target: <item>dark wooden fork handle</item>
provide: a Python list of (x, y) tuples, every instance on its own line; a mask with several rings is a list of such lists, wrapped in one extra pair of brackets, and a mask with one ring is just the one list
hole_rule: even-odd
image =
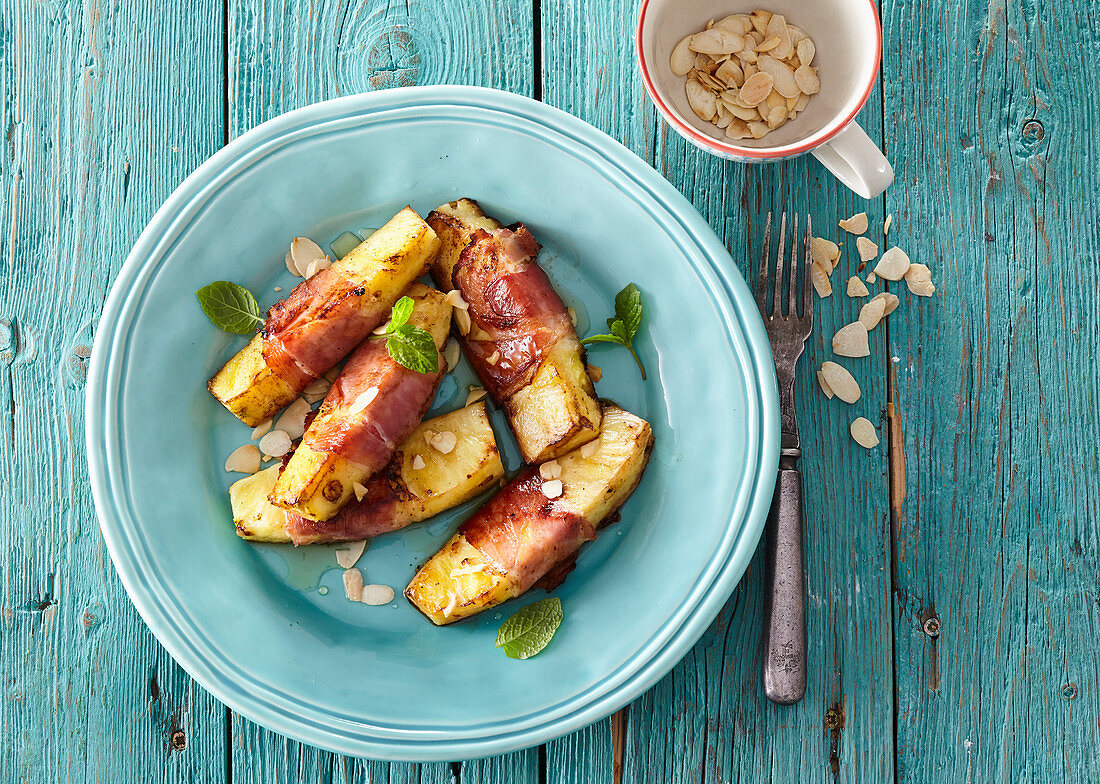
[(765, 694), (773, 703), (792, 704), (801, 700), (805, 693), (807, 677), (805, 596), (802, 544), (803, 537), (801, 476), (792, 457), (784, 456), (781, 461), (775, 493), (767, 522), (766, 537), (766, 597), (763, 676)]

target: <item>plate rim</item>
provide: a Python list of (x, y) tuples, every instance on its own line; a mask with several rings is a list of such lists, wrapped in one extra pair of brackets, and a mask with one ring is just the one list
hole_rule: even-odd
[[(90, 482), (100, 528), (117, 573), (144, 622), (177, 663), (208, 692), (237, 712), (272, 730), (339, 753), (396, 761), (442, 761), (496, 755), (537, 744), (588, 725), (636, 698), (671, 670), (710, 626), (744, 573), (758, 543), (771, 498), (778, 462), (778, 395), (770, 347), (752, 295), (714, 231), (680, 192), (626, 147), (584, 121), (531, 98), (490, 88), (463, 86), (424, 86), (392, 89), (337, 98), (305, 106), (266, 121), (231, 142), (205, 161), (174, 190), (143, 229), (114, 281), (100, 318), (87, 379), (85, 430)], [(287, 135), (337, 119), (429, 105), (456, 108), (479, 108), (502, 113), (561, 134), (583, 145), (616, 173), (644, 186), (649, 199), (670, 215), (693, 240), (711, 272), (724, 286), (718, 297), (724, 316), (739, 325), (753, 373), (746, 378), (746, 386), (757, 393), (759, 471), (739, 495), (747, 498), (741, 530), (730, 544), (726, 563), (699, 594), (680, 626), (626, 677), (566, 715), (514, 732), (454, 739), (394, 738), (351, 734), (353, 729), (290, 719), (242, 689), (222, 668), (209, 673), (192, 641), (174, 633), (166, 620), (171, 608), (159, 605), (143, 567), (136, 564), (111, 486), (106, 434), (119, 432), (110, 401), (103, 399), (116, 343), (129, 335), (130, 323), (119, 331), (119, 314), (146, 287), (129, 285), (139, 281), (162, 244), (170, 239), (180, 219), (226, 171)], [(741, 505), (735, 493), (733, 507)]]

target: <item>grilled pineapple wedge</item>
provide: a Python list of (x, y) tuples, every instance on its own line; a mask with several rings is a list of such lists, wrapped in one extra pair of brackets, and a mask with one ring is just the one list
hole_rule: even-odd
[[(358, 284), (364, 291), (359, 293), (358, 317), (366, 319), (359, 330), (364, 335), (384, 320), (393, 304), (407, 287), (424, 272), (440, 245), (436, 233), (410, 208), (405, 208), (366, 240), (334, 264), (332, 268), (341, 270), (351, 284)], [(267, 364), (263, 354), (263, 336), (258, 334), (208, 382), (209, 391), (231, 412), (252, 428), (270, 419), (299, 395), (310, 380), (283, 378)], [(330, 315), (318, 304), (317, 319), (325, 319)]]
[[(387, 469), (371, 480), (364, 501), (351, 501), (341, 514), (361, 518), (386, 519), (391, 531), (428, 519), (468, 500), (500, 480), (504, 471), (484, 401), (425, 421), (401, 444)], [(230, 498), (237, 534), (247, 540), (263, 542), (291, 542), (287, 531), (288, 511), (269, 503), (268, 497), (279, 475), (280, 466), (276, 465), (234, 483), (230, 488)], [(452, 432), (457, 436), (456, 447), (445, 456), (429, 446), (428, 439), (433, 433)], [(374, 482), (386, 485), (384, 493), (372, 492)], [(313, 541), (334, 541), (342, 537), (316, 536)], [(342, 533), (348, 526), (339, 526), (340, 514), (332, 521)], [(417, 456), (423, 461), (423, 467), (417, 468)]]
[[(604, 403), (601, 437), (559, 458), (562, 495), (548, 500), (540, 486), (539, 474), (522, 474), (501, 490), (498, 499), (510, 493), (514, 511), (501, 515), (499, 509), (489, 513), (493, 500), (480, 508), (439, 551), (420, 569), (405, 591), (405, 596), (435, 624), (444, 625), (475, 614), (523, 593), (554, 565), (545, 561), (546, 552), (567, 559), (584, 540), (594, 538), (594, 530), (623, 504), (636, 487), (647, 464), (654, 436), (648, 423), (612, 404)], [(479, 548), (466, 536), (480, 526), (479, 538), (485, 539), (484, 525), (488, 514), (496, 514), (488, 539), (506, 545), (519, 541), (522, 562), (503, 564), (485, 552), (492, 547)], [(576, 514), (590, 527), (578, 536), (575, 530), (563, 534), (560, 522), (537, 530), (534, 517), (548, 511), (560, 521)]]
[[(316, 449), (311, 445), (311, 435), (322, 430), (340, 430), (350, 415), (347, 405), (355, 405), (351, 400), (337, 405), (331, 403), (339, 393), (342, 379), (351, 372), (362, 346), (349, 360), (272, 490), (269, 498), (273, 504), (290, 510), (310, 519), (322, 522), (331, 518), (354, 497), (354, 484), (364, 483), (385, 465), (370, 466), (343, 456), (335, 451)], [(451, 317), (451, 306), (440, 292), (416, 282), (404, 293), (415, 302), (408, 323), (430, 332), (438, 350), (447, 338)], [(394, 405), (387, 397), (403, 395), (401, 379), (415, 373), (386, 357), (387, 367), (381, 375), (370, 376), (378, 403), (371, 402), (365, 412), (356, 417), (372, 416), (373, 406), (381, 407), (383, 417), (393, 417)], [(430, 404), (438, 379), (437, 374), (417, 416), (417, 421)], [(369, 435), (378, 428), (370, 428), (360, 435)], [(361, 421), (354, 425), (359, 431), (364, 431)]]
[[(583, 347), (575, 337), (562, 340), (542, 362), (529, 383), (502, 403), (525, 463), (536, 464), (555, 458), (594, 438), (600, 432), (600, 405), (585, 363)], [(430, 269), (433, 279), (444, 292), (453, 288), (452, 272), (474, 231), (499, 229), (502, 224), (485, 214), (475, 201), (465, 198), (439, 206), (425, 219), (440, 238), (440, 250)]]

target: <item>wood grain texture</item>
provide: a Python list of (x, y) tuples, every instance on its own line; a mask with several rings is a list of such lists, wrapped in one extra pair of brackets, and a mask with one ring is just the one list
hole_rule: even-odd
[(96, 324), (109, 284), (143, 225), (176, 185), (221, 142), (220, 5), (210, 2), (193, 3), (187, 15), (136, 0), (111, 4), (94, 2), (3, 3), (0, 60), (4, 82), (0, 264), (0, 606), (0, 728), (0, 777), (5, 781), (220, 781), (224, 775), (225, 711), (176, 666), (143, 625), (115, 574), (103, 546), (89, 490), (84, 444), (84, 383)]
[[(400, 3), (364, 2), (316, 2), (307, 6), (272, 0), (249, 0), (230, 4), (228, 22), (228, 111), (231, 138), (280, 113), (328, 98), (399, 86), (455, 83), (488, 86), (530, 95), (533, 87), (533, 7), (525, 0), (494, 0), (474, 6), (463, 0)], [(387, 782), (484, 782), (488, 784), (520, 784), (539, 781), (538, 749), (467, 763), (414, 765), (378, 763), (352, 759), (306, 747), (234, 715), (231, 767), (235, 781), (252, 782), (315, 780)]]
[(886, 143), (899, 177), (887, 201), (898, 218), (895, 237), (915, 259), (930, 264), (938, 289), (933, 300), (906, 299), (890, 325), (908, 461), (909, 498), (897, 523), (896, 664), (898, 676), (898, 781), (1100, 781), (1100, 642), (1097, 580), (1100, 496), (1097, 416), (1100, 273), (1096, 263), (1099, 198), (1094, 174), (1100, 164), (1096, 102), (1082, 98), (1100, 87), (1096, 60), (1100, 13), (1095, 5), (939, 2), (884, 4), (887, 73), (906, 77), (888, 80)]
[[(887, 343), (884, 329), (871, 332), (872, 357), (842, 361), (859, 379), (864, 395), (855, 407), (823, 399), (813, 370), (832, 355), (829, 344), (834, 330), (855, 319), (862, 301), (846, 298), (844, 282), (858, 265), (853, 238), (848, 236), (831, 297), (818, 303), (817, 328), (800, 366), (796, 388), (804, 458), (810, 678), (806, 699), (797, 707), (778, 707), (766, 702), (760, 685), (763, 563), (759, 555), (712, 627), (680, 665), (629, 711), (624, 781), (638, 782), (821, 781), (885, 781), (893, 776), (890, 537), (886, 455), (883, 449), (868, 453), (853, 443), (847, 431), (851, 419), (862, 414), (879, 423), (885, 414)], [(881, 199), (872, 205), (849, 194), (811, 158), (766, 167), (722, 162), (688, 145), (658, 120), (637, 76), (631, 46), (636, 10), (634, 2), (593, 4), (554, 0), (543, 4), (544, 100), (594, 124), (650, 162), (689, 198), (725, 241), (742, 272), (755, 271), (766, 212), (809, 209), (818, 235), (845, 242), (836, 220), (866, 209), (876, 232), (882, 232)], [(585, 765), (595, 752), (570, 740), (550, 744), (548, 757), (567, 767)], [(881, 98), (876, 91), (860, 120), (874, 139), (881, 135)], [(594, 780), (611, 781), (607, 767)]]

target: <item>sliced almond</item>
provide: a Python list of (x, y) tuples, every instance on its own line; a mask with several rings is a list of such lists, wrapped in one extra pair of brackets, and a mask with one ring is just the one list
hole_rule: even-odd
[(816, 373), (820, 388), (829, 400), (834, 397), (834, 393), (825, 379), (823, 371), (819, 370)]
[(774, 81), (774, 87), (783, 97), (796, 97), (802, 93), (794, 78), (794, 70), (787, 64), (769, 55), (760, 55), (757, 60), (757, 64), (761, 72), (769, 73)]
[(765, 122), (755, 122), (751, 121), (747, 123), (750, 133), (754, 139), (761, 139), (771, 130)]
[(801, 93), (808, 95), (816, 95), (820, 90), (820, 83), (818, 75), (815, 69), (807, 65), (800, 65), (794, 72), (794, 81)]
[(850, 357), (861, 357), (869, 355), (868, 331), (865, 325), (858, 320), (846, 325), (836, 332), (831, 343), (833, 352), (839, 356)]
[(261, 452), (272, 457), (281, 457), (291, 450), (292, 446), (292, 441), (289, 435), (283, 430), (272, 430), (261, 438), (258, 445)]
[(331, 387), (332, 382), (325, 378), (324, 376), (313, 381), (303, 389), (303, 394), (318, 395), (325, 395)]
[(457, 597), (452, 591), (448, 591), (448, 603), (442, 607), (441, 612), (444, 617), (450, 617), (457, 607), (458, 601)]
[(759, 53), (769, 52), (777, 47), (780, 43), (780, 39), (778, 36), (772, 35), (753, 48)]
[(746, 108), (739, 106), (728, 106), (728, 104), (722, 104), (727, 106), (734, 117), (745, 122), (758, 120), (760, 116), (758, 112), (755, 108)]
[[(773, 14), (769, 20), (765, 33), (768, 38), (775, 38), (779, 41), (772, 51), (772, 55), (778, 59), (784, 60), (791, 56), (793, 49), (789, 30), (784, 16), (780, 14)], [(759, 46), (756, 50), (760, 51)]]
[(884, 312), (884, 316), (890, 315), (899, 305), (899, 298), (895, 295), (889, 292), (884, 292), (877, 295), (872, 299), (880, 299), (884, 301), (885, 305)]
[(442, 431), (444, 432), (434, 433), (428, 440), (429, 445), (434, 449), (442, 454), (448, 454), (453, 451), (457, 443), (457, 436), (452, 431)]
[(464, 336), (470, 333), (472, 322), (471, 318), (466, 310), (459, 308), (455, 308), (452, 314), (460, 334)]
[(275, 428), (284, 431), (293, 440), (301, 437), (305, 431), (305, 420), (311, 409), (309, 403), (302, 398), (298, 398), (287, 407), (275, 423)]
[(839, 258), (840, 252), (837, 244), (829, 240), (818, 237), (813, 237), (811, 243), (811, 256), (814, 261), (823, 265), (828, 265), (827, 268), (830, 272), (834, 261)]
[(572, 324), (574, 328), (577, 326), (577, 315), (575, 309), (572, 307), (567, 307), (567, 312), (570, 318)]
[(362, 573), (355, 567), (344, 570), (343, 579), (345, 590), (345, 595), (349, 601), (357, 602), (361, 600), (364, 586)]
[(339, 566), (345, 569), (349, 569), (354, 567), (366, 549), (367, 543), (365, 539), (360, 541), (348, 542), (341, 545), (336, 548), (336, 560)]
[(491, 365), (495, 365), (499, 362), (501, 355), (499, 350), (493, 350), (495, 351), (486, 358), (486, 362)]
[(419, 453), (412, 458), (411, 467), (415, 470), (420, 470), (424, 468), (426, 464), (424, 459)]
[(378, 389), (375, 387), (370, 387), (358, 395), (351, 405), (347, 408), (347, 413), (353, 415), (358, 414), (364, 410), (378, 395)]
[(294, 261), (292, 253), (288, 250), (285, 256), (285, 263), (288, 270), (291, 274), (297, 277), (302, 277), (302, 275), (299, 271)]
[(847, 286), (847, 296), (855, 298), (856, 297), (864, 297), (869, 295), (869, 291), (863, 281), (854, 276), (848, 279)]
[(268, 420), (255, 427), (252, 431), (251, 440), (255, 441), (263, 437), (266, 433), (270, 431), (272, 427), (272, 420)]
[(458, 290), (449, 290), (445, 297), (446, 302), (455, 308), (463, 310), (468, 310), (469, 305), (464, 299), (460, 291)]
[(482, 399), (487, 395), (487, 391), (481, 387), (471, 387), (468, 392), (468, 394), (464, 405), (468, 406)]
[(756, 106), (766, 100), (773, 87), (774, 79), (767, 73), (759, 72), (746, 79), (738, 94), (740, 101), (749, 106)]
[(767, 11), (758, 9), (749, 14), (750, 20), (753, 27), (756, 31), (762, 34), (767, 30), (767, 26), (772, 14)]
[(738, 33), (719, 28), (713, 28), (696, 34), (691, 37), (688, 46), (694, 52), (712, 55), (731, 54), (745, 48), (745, 37)]
[(811, 39), (807, 37), (803, 37), (798, 40), (796, 47), (796, 53), (801, 66), (806, 66), (810, 65), (816, 53), (816, 49), (815, 45)]
[(555, 460), (550, 460), (540, 465), (538, 470), (541, 478), (545, 480), (551, 480), (560, 478), (562, 471), (561, 465)]
[(563, 493), (563, 482), (559, 479), (552, 479), (554, 480), (544, 481), (541, 486), (541, 491), (546, 498), (553, 499), (560, 497)]
[(392, 322), (388, 320), (371, 331), (373, 335), (382, 335), (386, 333), (389, 329)]
[(677, 76), (684, 76), (690, 71), (694, 64), (694, 55), (689, 46), (692, 35), (688, 35), (681, 39), (673, 49), (670, 58), (670, 67), (673, 73)]
[(798, 113), (803, 111), (808, 104), (809, 96), (803, 93), (795, 98), (794, 112)]
[(891, 226), (893, 221), (893, 217), (892, 213), (887, 216), (885, 220), (883, 228), (883, 233), (884, 237), (888, 235)]
[(873, 271), (869, 273), (866, 279), (869, 284), (873, 284), (877, 282), (877, 277)]
[(360, 601), (365, 604), (373, 606), (381, 606), (389, 603), (394, 599), (395, 593), (393, 589), (389, 586), (377, 584), (363, 586), (361, 593)]
[(306, 237), (296, 237), (292, 242), (290, 248), (291, 257), (300, 275), (304, 276), (304, 272), (312, 262), (326, 258), (326, 254), (322, 250), (317, 243)]
[(839, 227), (850, 234), (857, 235), (861, 235), (865, 233), (868, 227), (868, 217), (865, 211), (852, 216), (847, 219), (839, 221)]
[(810, 273), (811, 283), (817, 293), (819, 298), (825, 298), (830, 296), (832, 292), (832, 287), (828, 271), (823, 265), (816, 261), (811, 264)]
[(450, 338), (445, 345), (443, 352), (443, 356), (447, 367), (448, 372), (453, 371), (457, 366), (460, 354), (460, 348), (457, 342)]
[(860, 312), (858, 320), (869, 331), (875, 328), (885, 315), (886, 300), (879, 298), (874, 298), (862, 306)]
[(598, 449), (600, 441), (598, 438), (583, 445), (580, 450), (580, 454), (583, 459), (591, 459)]
[(733, 14), (722, 19), (715, 23), (714, 27), (744, 35), (753, 29), (751, 21), (747, 14)]
[(740, 119), (734, 119), (726, 129), (725, 135), (729, 138), (736, 140), (747, 138), (751, 138), (751, 134), (745, 121)]
[(600, 366), (588, 365), (587, 368), (587, 372), (592, 382), (597, 384), (602, 378), (602, 370)]
[(731, 59), (723, 63), (716, 72), (715, 76), (725, 84), (727, 88), (739, 88), (743, 85), (745, 77), (741, 68), (735, 61)]
[(858, 417), (850, 424), (850, 431), (852, 436), (856, 443), (865, 448), (871, 449), (875, 447), (879, 444), (879, 440), (876, 429), (872, 423), (867, 419), (863, 417)]
[(305, 277), (308, 279), (313, 277), (318, 273), (331, 266), (332, 261), (326, 257), (311, 261), (307, 266)]
[(230, 472), (237, 472), (251, 474), (258, 472), (260, 468), (260, 452), (255, 444), (246, 444), (236, 449), (230, 454), (225, 463), (225, 471)]
[(856, 381), (850, 372), (842, 366), (834, 362), (827, 361), (822, 364), (821, 371), (825, 381), (838, 399), (850, 404), (855, 403), (862, 394)]
[(735, 54), (739, 60), (747, 78), (749, 74), (748, 66), (757, 62), (758, 55), (753, 48), (750, 46)]
[(766, 121), (769, 129), (773, 130), (779, 127), (785, 123), (788, 117), (788, 112), (784, 106), (775, 106), (769, 112)]
[(926, 265), (918, 263), (912, 263), (905, 275), (905, 280), (910, 292), (919, 296), (930, 297), (935, 291), (935, 287), (931, 280), (931, 275), (930, 270)]
[(878, 254), (878, 245), (866, 237), (860, 236), (856, 238), (856, 245), (861, 261), (867, 262), (874, 259)]
[(893, 281), (902, 280), (910, 266), (909, 257), (899, 248), (895, 246), (889, 249), (882, 255), (873, 271), (877, 276)]

